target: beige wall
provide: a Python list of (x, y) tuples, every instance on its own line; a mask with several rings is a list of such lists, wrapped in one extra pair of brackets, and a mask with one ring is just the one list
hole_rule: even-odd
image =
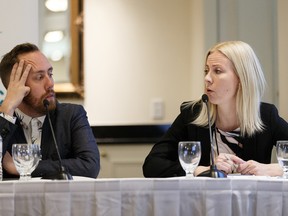
[[(191, 54), (190, 39), (192, 35), (190, 19), (190, 0), (147, 0), (143, 1), (125, 0), (110, 1), (96, 0), (86, 0), (85, 16), (85, 103), (91, 124), (143, 124), (157, 122), (170, 122), (179, 111), (179, 107), (182, 101), (190, 100), (192, 95), (191, 86)], [(158, 99), (163, 101), (164, 107), (164, 118), (156, 121), (151, 116), (151, 105), (153, 101)], [(201, 86), (202, 78), (195, 83)]]
[(38, 0), (10, 0), (8, 1), (4, 0), (0, 0), (0, 52), (1, 57), (6, 53), (12, 49), (16, 44), (20, 43), (29, 42), (33, 43), (38, 44), (38, 34), (39, 30), (38, 23)]
[[(243, 40), (249, 43), (255, 50), (259, 57), (264, 69), (268, 83), (268, 89), (263, 100), (276, 104), (287, 120), (288, 109), (285, 108), (287, 100), (283, 95), (287, 79), (284, 66), (285, 61), (282, 56), (285, 48), (284, 36), (279, 36), (284, 32), (277, 29), (277, 21), (283, 28), (286, 4), (280, 0), (277, 8), (277, 1), (263, 0), (213, 0), (145, 0), (141, 1), (129, 0), (116, 0), (112, 1), (96, 0), (85, 0), (85, 36), (84, 40), (85, 54), (85, 96), (84, 105), (88, 112), (89, 120), (92, 125), (165, 123), (173, 121), (179, 112), (179, 106), (182, 101), (195, 99), (201, 96), (203, 87), (203, 70), (204, 56), (207, 49), (217, 41), (226, 40)], [(164, 102), (164, 114), (163, 119), (155, 120), (151, 117), (151, 104), (156, 98)], [(277, 9), (281, 13), (277, 20)], [(280, 68), (282, 73), (278, 73), (278, 62)], [(278, 80), (280, 86), (278, 99)]]
[[(20, 43), (29, 42), (33, 43), (38, 44), (39, 38), (38, 34), (39, 30), (38, 25), (38, 0), (10, 0), (8, 1), (4, 0), (0, 0), (0, 59), (2, 59), (2, 56), (13, 48), (16, 44)], [(6, 91), (0, 80), (0, 102), (5, 98)], [(3, 90), (4, 94), (1, 94)]]
[(281, 116), (283, 116), (288, 122), (288, 84), (287, 86), (288, 78), (288, 70), (287, 72), (288, 66), (287, 67), (288, 55), (287, 49), (288, 45), (288, 22), (287, 24), (288, 16), (287, 12), (288, 6), (288, 1), (286, 0), (278, 0), (278, 54), (278, 59), (279, 79), (278, 77), (279, 89), (278, 93), (279, 95), (279, 112)]

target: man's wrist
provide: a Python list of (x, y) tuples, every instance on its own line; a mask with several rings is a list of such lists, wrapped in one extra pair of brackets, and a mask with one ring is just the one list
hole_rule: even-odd
[(0, 116), (4, 118), (10, 122), (14, 124), (15, 124), (16, 120), (16, 117), (12, 116), (9, 115), (2, 112), (0, 112)]

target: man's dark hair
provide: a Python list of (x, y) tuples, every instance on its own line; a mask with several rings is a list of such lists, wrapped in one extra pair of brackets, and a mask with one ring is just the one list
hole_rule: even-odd
[(18, 60), (19, 55), (32, 52), (39, 51), (39, 49), (36, 45), (29, 43), (22, 43), (24, 44), (20, 44), (14, 47), (11, 51), (4, 55), (0, 63), (0, 77), (2, 81), (2, 82), (6, 89), (8, 88), (8, 86), (10, 79), (11, 72), (14, 64), (20, 61)]

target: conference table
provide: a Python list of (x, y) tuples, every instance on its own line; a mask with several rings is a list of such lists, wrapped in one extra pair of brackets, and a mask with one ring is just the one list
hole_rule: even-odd
[(43, 180), (38, 178), (27, 181), (21, 181), (17, 180), (0, 182), (0, 215), (10, 216), (27, 215), (31, 216), (36, 215), (54, 215), (74, 215), (129, 216), (139, 215), (140, 216), (179, 216), (204, 215), (208, 216), (253, 215), (266, 216), (288, 215), (288, 180), (277, 177), (265, 177), (232, 175), (226, 178), (218, 179), (204, 177), (188, 178), (184, 177), (166, 178), (139, 178), (95, 179), (80, 177), (74, 177), (74, 180)]

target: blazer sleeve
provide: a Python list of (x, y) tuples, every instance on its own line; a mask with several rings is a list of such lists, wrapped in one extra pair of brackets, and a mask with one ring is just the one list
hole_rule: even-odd
[(160, 141), (155, 144), (146, 158), (142, 168), (144, 177), (165, 177), (184, 176), (185, 173), (180, 164), (178, 157), (178, 142), (180, 141), (187, 140), (188, 136), (187, 125), (191, 116), (191, 106), (187, 105), (190, 103), (183, 103), (181, 106), (181, 112), (172, 124), (164, 136), (162, 137)]
[(270, 120), (271, 118), (271, 125), (274, 129), (272, 133), (273, 137), (274, 145), (276, 145), (277, 140), (287, 140), (288, 138), (288, 124), (283, 118), (279, 116), (277, 108), (273, 105), (271, 105)]

